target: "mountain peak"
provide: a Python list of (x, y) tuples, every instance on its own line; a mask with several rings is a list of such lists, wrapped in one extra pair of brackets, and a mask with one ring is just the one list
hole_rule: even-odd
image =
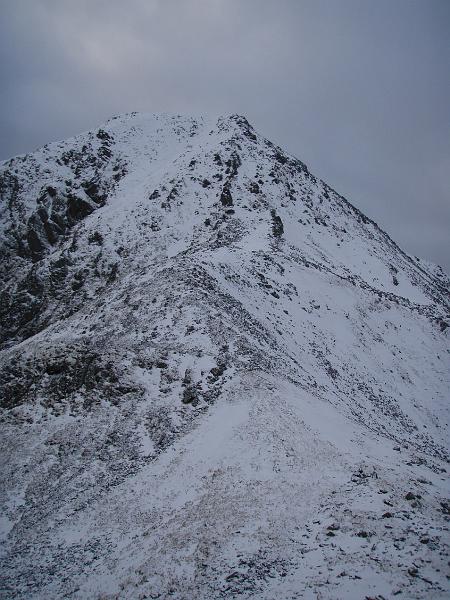
[[(142, 597), (213, 598), (233, 597), (288, 598), (332, 585), (338, 598), (385, 594), (407, 584), (416, 597), (444, 588), (445, 541), (436, 534), (425, 543), (416, 531), (441, 532), (448, 510), (443, 479), (448, 457), (448, 281), (439, 270), (407, 255), (380, 228), (306, 168), (304, 164), (264, 138), (241, 115), (213, 118), (131, 113), (114, 117), (99, 128), (0, 164), (2, 344), (0, 356), (1, 415), (4, 438), (4, 577), (11, 597)], [(407, 576), (412, 554), (423, 576)], [(362, 584), (353, 596), (346, 573)], [(372, 547), (376, 542), (384, 550), (374, 562)], [(343, 554), (335, 552), (335, 537)]]

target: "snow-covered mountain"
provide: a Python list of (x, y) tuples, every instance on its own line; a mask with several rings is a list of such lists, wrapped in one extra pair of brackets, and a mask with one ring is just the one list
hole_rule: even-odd
[(1, 598), (173, 598), (178, 600), (231, 598), (278, 599), (446, 598), (448, 593), (448, 522), (450, 511), (448, 478), (449, 368), (449, 278), (438, 268), (406, 254), (379, 227), (308, 170), (304, 164), (261, 136), (240, 115), (214, 120), (132, 113), (112, 119), (99, 129), (0, 164), (2, 348), (0, 362), (2, 457), (1, 482)]

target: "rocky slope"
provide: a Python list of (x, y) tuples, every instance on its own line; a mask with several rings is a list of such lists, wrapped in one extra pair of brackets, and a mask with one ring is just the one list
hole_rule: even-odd
[(0, 362), (2, 457), (0, 502), (2, 507), (1, 598), (259, 598), (446, 598), (448, 593), (448, 566), (449, 278), (439, 269), (404, 253), (379, 227), (311, 173), (304, 164), (263, 138), (240, 116), (210, 120), (134, 113), (112, 119), (99, 129), (0, 164), (1, 306), (2, 332)]

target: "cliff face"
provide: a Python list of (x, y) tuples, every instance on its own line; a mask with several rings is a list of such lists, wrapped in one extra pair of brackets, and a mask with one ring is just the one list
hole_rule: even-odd
[(0, 372), (3, 448), (2, 482), (4, 598), (167, 598), (294, 598), (298, 597), (359, 598), (364, 594), (389, 596), (401, 588), (408, 597), (446, 596), (444, 526), (449, 510), (445, 471), (448, 459), (448, 279), (442, 271), (404, 253), (379, 227), (307, 170), (306, 166), (258, 134), (242, 116), (212, 120), (135, 113), (111, 119), (101, 128), (1, 164), (1, 337)]

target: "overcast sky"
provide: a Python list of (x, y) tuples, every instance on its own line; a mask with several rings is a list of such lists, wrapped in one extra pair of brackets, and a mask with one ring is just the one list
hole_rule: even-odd
[(259, 131), (303, 160), (311, 170), (381, 225), (406, 251), (450, 267), (450, 0), (0, 0), (0, 160), (97, 126), (112, 115), (135, 110), (189, 114), (244, 114)]

